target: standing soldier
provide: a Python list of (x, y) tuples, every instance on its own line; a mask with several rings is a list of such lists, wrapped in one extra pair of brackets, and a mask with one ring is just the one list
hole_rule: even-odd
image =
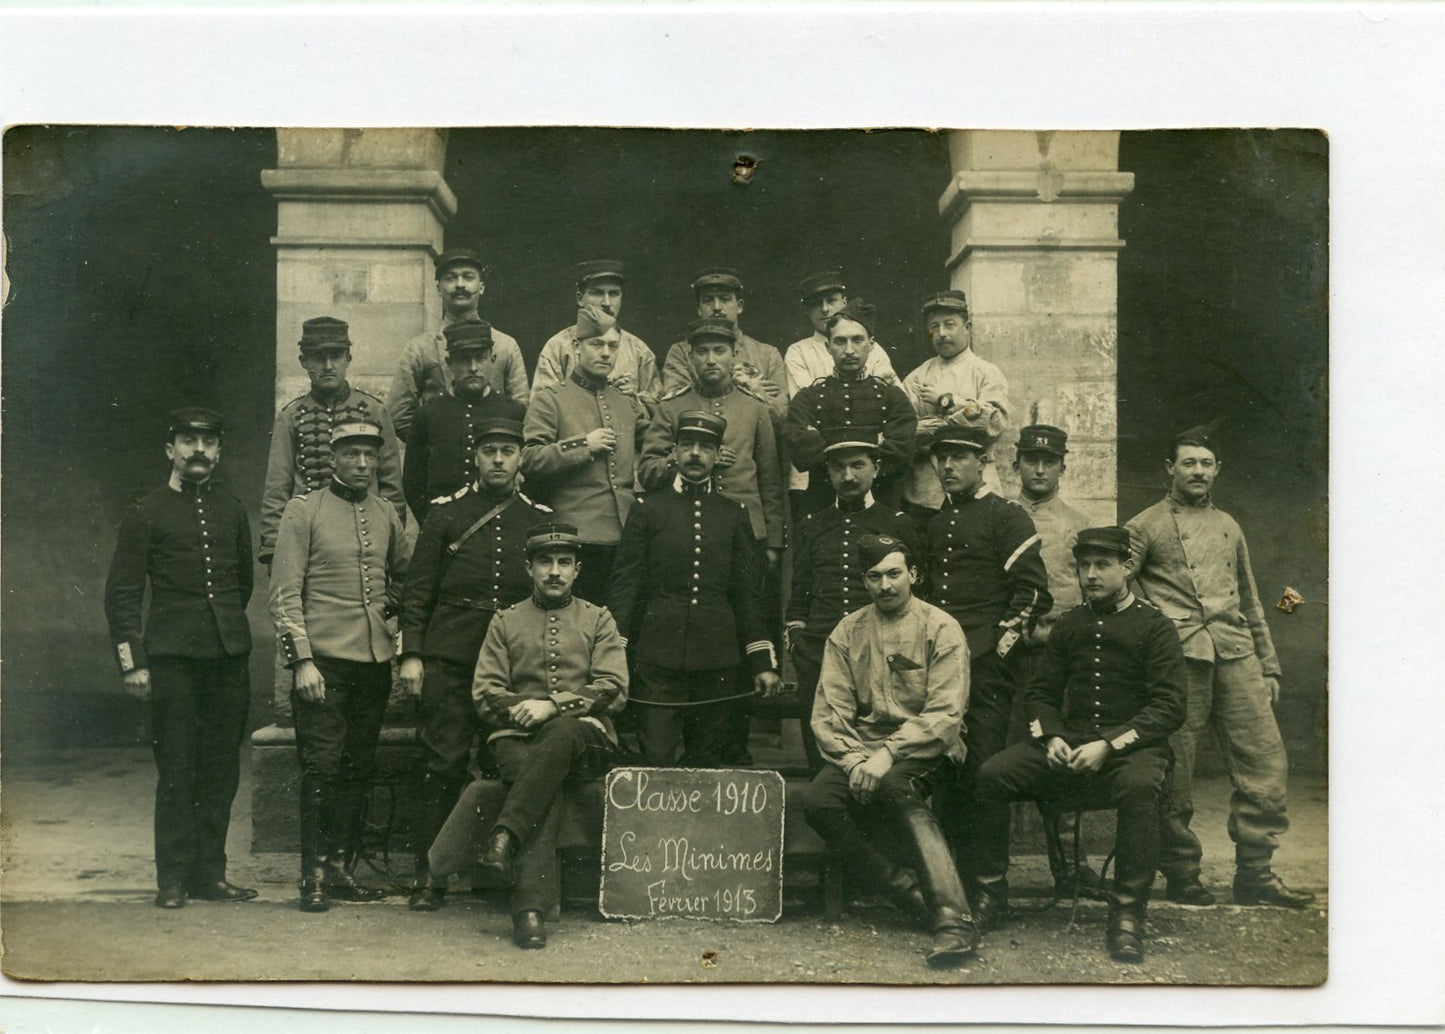
[[(707, 411), (688, 411), (678, 416), (674, 483), (641, 499), (629, 517), (613, 573), (608, 605), (626, 642), (632, 640), (636, 677), (631, 697), (641, 708), (644, 752), (651, 764), (671, 765), (680, 740), (686, 748), (684, 764), (705, 767), (719, 765), (727, 737), (726, 704), (753, 694), (773, 695), (780, 685), (775, 654), (761, 606), (755, 543), (746, 508), (712, 490), (712, 472), (726, 432), (726, 420)], [(744, 657), (752, 674), (746, 682), (739, 676)]]
[[(440, 327), (422, 332), (408, 341), (403, 348), (388, 396), (387, 406), (398, 436), (407, 441), (415, 414), (422, 403), (432, 396), (446, 393), (453, 385), (448, 362), (445, 331), (452, 324), (479, 319), (479, 302), (486, 289), (485, 279), (486, 271), (477, 252), (465, 249), (452, 249), (441, 254), (436, 261), (436, 287), (442, 303), (442, 322)], [(493, 360), (486, 372), (493, 391), (525, 407), (530, 397), (524, 359), (516, 339), (492, 327)]]
[(824, 429), (827, 470), (835, 498), (835, 504), (807, 515), (797, 523), (792, 566), (792, 588), (786, 618), (786, 639), (796, 671), (803, 742), (810, 769), (816, 773), (823, 764), (811, 724), (815, 695), (826, 639), (844, 616), (867, 603), (868, 597), (858, 556), (859, 543), (866, 534), (886, 535), (905, 544), (911, 557), (921, 557), (921, 540), (911, 520), (904, 513), (877, 502), (871, 491), (878, 470), (878, 432), (873, 429), (847, 427)]
[[(906, 544), (888, 536), (864, 535), (858, 559), (872, 603), (843, 618), (827, 639), (812, 723), (826, 763), (808, 786), (804, 801), (806, 819), (850, 873), (886, 896), (912, 918), (926, 922), (934, 935), (927, 963), (936, 967), (956, 965), (976, 953), (978, 937), (948, 842), (927, 800), (935, 789), (955, 781), (965, 750), (959, 727), (969, 695), (967, 651), (959, 625), (943, 611), (912, 596), (919, 570)], [(894, 852), (906, 856), (903, 868), (888, 856)]]
[[(749, 384), (735, 380), (741, 349), (735, 324), (724, 317), (706, 317), (690, 323), (686, 343), (689, 364), (695, 367), (694, 384), (683, 383), (664, 395), (653, 416), (638, 466), (638, 479), (645, 490), (669, 489), (677, 474), (676, 447), (678, 420), (683, 411), (703, 410), (721, 417), (727, 426), (716, 469), (718, 490), (726, 498), (742, 503), (747, 509), (754, 538), (760, 592), (770, 638), (775, 640), (780, 610), (777, 575), (784, 541), (785, 513), (784, 490), (774, 422), (767, 400)], [(743, 697), (729, 707), (727, 740), (722, 756), (724, 763), (744, 765), (752, 763), (748, 748), (750, 713), (749, 698)]]
[[(761, 399), (772, 409), (775, 419), (780, 422), (786, 414), (789, 395), (787, 388), (787, 373), (782, 356), (775, 347), (758, 341), (743, 333), (738, 323), (743, 309), (743, 285), (736, 270), (725, 267), (710, 267), (697, 272), (691, 286), (695, 297), (698, 320), (721, 320), (729, 322), (736, 328), (736, 357), (732, 377), (736, 383)], [(688, 339), (673, 344), (668, 351), (662, 370), (662, 388), (665, 393), (672, 394), (698, 385), (698, 372)]]
[(1171, 740), (1176, 764), (1163, 819), (1160, 863), (1170, 900), (1192, 905), (1211, 905), (1215, 897), (1200, 883), (1201, 844), (1189, 826), (1193, 815), (1192, 776), (1198, 739), (1207, 725), (1213, 724), (1234, 786), (1228, 828), (1235, 845), (1234, 903), (1305, 908), (1315, 895), (1288, 888), (1270, 868), (1279, 837), (1287, 830), (1287, 755), (1272, 708), (1278, 702), (1280, 669), (1253, 576), (1244, 534), (1235, 520), (1212, 504), (1211, 488), (1220, 470), (1212, 427), (1194, 427), (1176, 436), (1166, 468), (1172, 484), (1166, 497), (1128, 522), (1138, 589), (1174, 623), (1183, 645), (1187, 676), (1186, 718)]
[[(832, 270), (808, 275), (798, 285), (802, 305), (809, 316), (813, 329), (812, 334), (791, 344), (785, 351), (784, 361), (787, 379), (786, 392), (790, 401), (804, 388), (833, 373), (834, 363), (827, 346), (826, 321), (848, 304), (848, 290), (840, 272)], [(864, 372), (887, 382), (894, 383), (898, 380), (886, 350), (880, 347), (869, 350)], [(809, 473), (792, 467), (788, 472), (790, 492), (794, 517), (799, 518), (806, 512), (803, 495), (809, 485)]]
[(525, 444), (522, 463), (524, 476), (541, 482), (558, 519), (579, 527), (580, 545), (577, 595), (590, 601), (605, 602), (612, 564), (627, 516), (633, 504), (636, 457), (648, 424), (648, 412), (635, 396), (622, 393), (609, 379), (616, 368), (622, 337), (607, 315), (591, 307), (579, 311), (577, 328), (573, 332), (577, 363), (560, 383), (543, 384), (539, 381), (524, 426)]
[[(1030, 517), (1040, 538), (1040, 554), (1046, 569), (1052, 609), (1039, 616), (1034, 628), (1013, 649), (1010, 660), (1017, 699), (1021, 699), (1042, 669), (1045, 645), (1056, 620), (1082, 602), (1074, 545), (1079, 532), (1089, 525), (1087, 518), (1057, 495), (1060, 479), (1065, 470), (1068, 434), (1052, 425), (1034, 424), (1021, 428), (1012, 465), (1021, 480), (1018, 501)], [(1041, 808), (1050, 868), (1059, 894), (1072, 894), (1076, 888), (1092, 896), (1098, 892), (1098, 877), (1081, 853), (1077, 859), (1064, 854), (1063, 843), (1073, 837), (1076, 813), (1067, 811), (1052, 818)]]
[(363, 421), (380, 425), (383, 439), (375, 469), (378, 493), (393, 504), (404, 520), (405, 507), (397, 438), (387, 411), (378, 398), (347, 383), (351, 352), (348, 323), (329, 317), (317, 317), (304, 322), (299, 358), (311, 381), (311, 390), (285, 406), (277, 416), (273, 429), (260, 515), (260, 562), (270, 564), (274, 551), (278, 525), (289, 499), (328, 486), (333, 474), (331, 446), (333, 428), (341, 424)]
[(336, 425), (332, 433), (333, 473), (328, 486), (288, 502), (279, 527), (269, 605), (282, 655), (294, 678), (291, 696), (301, 774), (300, 813), (302, 852), (301, 911), (327, 911), (328, 900), (371, 901), (384, 897), (384, 890), (363, 887), (353, 876), (380, 729), (391, 686), (392, 636), (385, 621), (397, 608), (410, 553), (397, 511), (370, 490), (385, 441), (380, 424), (361, 421)]
[(924, 543), (929, 562), (930, 600), (958, 621), (966, 636), (970, 661), (970, 695), (964, 723), (967, 752), (961, 785), (942, 795), (950, 832), (961, 851), (961, 869), (975, 920), (984, 932), (1001, 924), (1006, 911), (1010, 814), (1008, 805), (975, 800), (973, 787), (980, 766), (1005, 746), (1014, 691), (1005, 660), (1052, 604), (1038, 536), (1029, 517), (1019, 505), (992, 492), (983, 482), (988, 437), (984, 428), (948, 425), (935, 434), (932, 450), (945, 495), (945, 505), (929, 524)]
[[(899, 386), (866, 373), (869, 354), (877, 350), (873, 335), (877, 315), (873, 306), (856, 299), (826, 320), (827, 347), (834, 364), (832, 373), (797, 392), (791, 400), (783, 432), (790, 461), (797, 470), (809, 472), (809, 485), (804, 501), (804, 514), (828, 505), (830, 494), (823, 454), (825, 443), (820, 428), (856, 426), (882, 429), (879, 445), (880, 465), (874, 491), (883, 501), (896, 506), (902, 482), (911, 467), (914, 455), (917, 418), (910, 401)], [(804, 515), (794, 508), (795, 519)]]
[[(220, 456), (223, 417), (211, 409), (187, 408), (170, 413), (165, 451), (172, 468), (168, 484), (148, 494), (124, 517), (105, 591), (105, 610), (126, 693), (150, 704), (151, 738), (158, 774), (155, 796), (154, 835), (159, 908), (181, 908), (189, 898), (213, 901), (242, 901), (256, 897), (256, 892), (227, 882), (225, 848), (232, 804), (239, 782), (239, 751), (245, 731), (250, 691), (248, 661), (252, 642), (245, 612), (253, 587), (250, 528), (243, 505), (210, 477)], [(143, 604), (148, 580), (151, 593), (150, 611), (143, 622)]]
[(522, 422), (527, 408), (493, 390), (487, 374), (494, 361), (492, 328), (484, 321), (473, 319), (450, 324), (444, 331), (451, 390), (432, 396), (422, 403), (413, 420), (404, 460), (403, 485), (408, 505), (420, 521), (425, 520), (431, 500), (449, 495), (475, 481), (478, 471), (474, 446), (480, 424), (498, 416)]
[(540, 949), (546, 946), (545, 915), (560, 902), (556, 871), (556, 844), (560, 818), (558, 799), (563, 787), (595, 778), (605, 772), (618, 741), (609, 716), (626, 704), (628, 683), (624, 646), (608, 609), (574, 597), (571, 592), (579, 567), (577, 528), (557, 522), (531, 528), (526, 545), (527, 567), (532, 583), (532, 596), (498, 613), (489, 627), (476, 663), (472, 691), (474, 703), (491, 733), (489, 741), (508, 791), (479, 862), (482, 871), (499, 883), (512, 885), (513, 942), (522, 949)]
[(1047, 644), (1047, 658), (1023, 696), (1030, 737), (989, 759), (978, 775), (978, 795), (1001, 804), (1016, 798), (1048, 799), (1062, 797), (1110, 805), (1116, 811), (1115, 874), (1108, 892), (1107, 946), (1112, 958), (1127, 962), (1142, 962), (1145, 913), (1158, 859), (1160, 802), (1170, 763), (1169, 735), (1180, 727), (1184, 716), (1184, 658), (1171, 623), (1150, 605), (1137, 601), (1127, 587), (1131, 569), (1129, 533), (1121, 527), (1080, 530), (1074, 548), (1088, 605), (1073, 608), (1059, 620)]
[[(655, 402), (661, 388), (655, 356), (647, 344), (631, 333), (617, 327), (617, 354), (607, 375), (613, 387), (621, 393), (641, 396), (647, 405)], [(591, 305), (611, 320), (609, 327), (616, 323), (622, 305), (625, 270), (622, 262), (612, 259), (584, 261), (577, 266), (576, 303), (580, 309)], [(578, 325), (562, 329), (545, 343), (538, 357), (534, 378), (534, 393), (546, 387), (565, 383), (577, 362)]]
[(432, 882), (426, 854), (465, 784), (470, 750), (480, 724), (470, 695), (476, 660), (494, 613), (528, 597), (533, 583), (518, 558), (524, 553), (528, 529), (551, 513), (516, 490), (523, 440), (521, 421), (495, 416), (478, 424), (474, 465), (477, 472), (474, 482), (436, 504), (423, 526), (410, 562), (401, 604), (400, 684), (422, 704), (420, 739), (427, 755), (420, 814), (415, 830), (416, 874), (409, 908), (431, 912), (444, 904), (445, 882)]
[[(925, 524), (942, 505), (944, 493), (927, 451), (933, 435), (945, 425), (974, 425), (986, 429), (991, 443), (1002, 434), (1009, 407), (1007, 380), (997, 366), (979, 357), (974, 350), (971, 321), (965, 294), (949, 289), (923, 301), (921, 311), (928, 337), (936, 356), (922, 363), (904, 378), (903, 387), (919, 418), (919, 452), (904, 491), (905, 507), (916, 520)], [(985, 482), (996, 491), (998, 484), (989, 467), (985, 472)]]

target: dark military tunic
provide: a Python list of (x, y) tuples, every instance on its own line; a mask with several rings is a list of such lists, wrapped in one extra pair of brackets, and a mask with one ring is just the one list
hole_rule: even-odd
[(974, 494), (949, 496), (942, 510), (931, 520), (924, 539), (928, 561), (928, 598), (955, 618), (964, 630), (974, 659), (993, 649), (1006, 634), (1012, 641), (1027, 633), (1039, 616), (1051, 608), (1047, 572), (1041, 556), (1040, 539), (1028, 514), (1017, 504), (981, 485)]
[[(245, 610), (253, 589), (254, 577), (249, 523), (243, 505), (211, 479), (198, 486), (182, 480), (180, 490), (167, 486), (149, 493), (127, 514), (121, 526), (105, 595), (105, 609), (119, 666), (123, 673), (147, 666), (148, 654), (195, 658), (214, 658), (248, 653), (252, 644)], [(152, 588), (149, 618), (143, 621), (143, 601), (148, 577)]]
[(826, 471), (823, 428), (856, 427), (882, 433), (878, 491), (885, 485), (896, 486), (899, 479), (910, 471), (915, 449), (917, 418), (913, 407), (900, 387), (869, 375), (848, 382), (834, 374), (820, 379), (799, 391), (790, 402), (783, 432), (789, 458), (795, 469), (809, 474), (809, 492), (818, 495), (826, 495), (830, 489)]
[(274, 554), (277, 529), (288, 500), (328, 485), (332, 481), (331, 436), (333, 425), (361, 420), (381, 425), (384, 441), (379, 454), (375, 480), (378, 494), (393, 503), (404, 517), (405, 498), (402, 489), (399, 450), (390, 415), (378, 397), (349, 385), (334, 399), (322, 400), (310, 392), (288, 403), (278, 414), (273, 429), (266, 478), (261, 504), (259, 557), (264, 561)]
[(1183, 723), (1186, 679), (1184, 657), (1173, 623), (1155, 608), (1129, 595), (1117, 604), (1100, 607), (1089, 604), (1072, 609), (1057, 621), (1047, 643), (1045, 666), (1024, 693), (1024, 706), (1031, 736), (1044, 741), (1061, 735), (1072, 746), (1104, 738), (1116, 752), (1162, 744)]
[(864, 534), (880, 534), (896, 538), (908, 545), (918, 566), (922, 567), (921, 538), (908, 515), (876, 502), (870, 494), (858, 504), (839, 503), (808, 515), (797, 523), (791, 595), (786, 615), (793, 643), (801, 644), (821, 660), (822, 644), (843, 616), (870, 603), (858, 557), (858, 542)]
[[(470, 675), (493, 613), (531, 596), (532, 582), (524, 563), (527, 529), (545, 519), (550, 511), (517, 492), (499, 495), (470, 486), (433, 506), (424, 524), (413, 553), (401, 600), (401, 653), (444, 660), (467, 666)], [(511, 502), (453, 553), (450, 549), (476, 521), (509, 497)]]
[(423, 403), (414, 416), (407, 442), (403, 475), (403, 486), (406, 502), (418, 519), (424, 521), (433, 499), (450, 495), (475, 481), (478, 475), (474, 447), (478, 425), (499, 417), (523, 422), (527, 407), (489, 389), (484, 395), (466, 397), (450, 394), (434, 396)]
[[(636, 663), (676, 671), (713, 671), (739, 666), (745, 655), (754, 673), (776, 668), (756, 575), (756, 550), (746, 508), (705, 486), (690, 485), (677, 478), (672, 488), (651, 494), (636, 504), (627, 523), (612, 575), (609, 607), (624, 638), (634, 642)], [(640, 686), (632, 698), (647, 701)]]

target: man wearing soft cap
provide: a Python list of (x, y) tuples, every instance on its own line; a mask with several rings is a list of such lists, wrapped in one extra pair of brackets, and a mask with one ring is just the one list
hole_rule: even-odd
[(804, 800), (805, 816), (848, 872), (887, 897), (907, 915), (931, 928), (934, 938), (926, 961), (936, 967), (958, 965), (976, 952), (978, 939), (951, 850), (927, 800), (937, 786), (955, 781), (966, 751), (960, 728), (969, 693), (968, 649), (959, 625), (944, 612), (912, 596), (918, 572), (908, 545), (889, 536), (867, 535), (861, 541), (858, 555), (872, 603), (842, 619), (827, 640), (811, 723), (826, 764), (809, 785)]

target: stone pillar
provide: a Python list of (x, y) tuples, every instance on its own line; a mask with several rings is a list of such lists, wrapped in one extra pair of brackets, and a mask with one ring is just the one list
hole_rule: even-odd
[[(276, 409), (308, 390), (308, 380), (297, 359), (303, 320), (324, 314), (348, 321), (353, 345), (349, 382), (385, 399), (398, 354), (406, 340), (439, 321), (439, 300), (433, 287), (433, 261), (442, 249), (444, 224), (456, 212), (456, 199), (443, 177), (446, 143), (445, 132), (433, 129), (278, 129), (278, 168), (262, 171), (262, 184), (277, 201), (277, 234), (271, 238), (277, 250)], [(296, 767), (287, 670), (277, 662), (274, 695), (276, 722), (252, 735), (253, 850), (292, 850), (296, 848)], [(387, 724), (377, 762), (384, 779), (391, 747), (407, 748), (413, 738), (410, 726)]]
[(940, 213), (952, 223), (952, 246), (948, 264), (951, 286), (968, 294), (977, 352), (1000, 367), (1009, 380), (1012, 405), (1008, 429), (995, 450), (1005, 494), (1015, 494), (1018, 483), (1009, 466), (1018, 427), (1035, 420), (1059, 425), (1070, 433), (1070, 453), (1061, 493), (1088, 516), (1104, 524), (1117, 521), (1116, 403), (1117, 303), (1118, 204), (1133, 190), (1133, 174), (1117, 171), (1119, 133), (1096, 131), (964, 131), (950, 132), (949, 147), (952, 179), (939, 202)]

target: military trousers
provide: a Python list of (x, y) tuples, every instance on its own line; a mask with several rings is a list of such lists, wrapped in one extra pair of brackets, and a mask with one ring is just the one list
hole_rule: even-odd
[(151, 691), (149, 703), (151, 742), (158, 774), (154, 805), (154, 835), (156, 874), (158, 886), (199, 886), (226, 878), (226, 845), (231, 809), (239, 782), (239, 752), (244, 738), (250, 699), (249, 654), (211, 659), (153, 656), (149, 660)]
[[(724, 756), (729, 745), (733, 710), (744, 692), (744, 682), (737, 668), (691, 671), (664, 668), (639, 662), (636, 667), (633, 689), (628, 706), (637, 713), (645, 759), (649, 765), (665, 766), (679, 763), (691, 767), (718, 767), (726, 764)], [(684, 750), (680, 761), (676, 758), (679, 746)]]
[(391, 687), (391, 665), (317, 657), (313, 659), (325, 682), (324, 700), (306, 703), (293, 688), (292, 699), (298, 754), (303, 782), (327, 785), (341, 792), (358, 792), (367, 788), (374, 771), (376, 748)]
[(936, 757), (924, 759), (906, 758), (895, 762), (881, 780), (872, 800), (865, 804), (851, 793), (848, 774), (834, 764), (827, 764), (814, 776), (804, 793), (804, 811), (807, 822), (829, 846), (862, 842), (887, 857), (912, 858), (907, 851), (899, 852), (897, 841), (900, 828), (894, 820), (899, 810), (926, 802), (940, 787), (951, 785), (957, 779), (957, 765), (949, 758)]
[(1202, 846), (1190, 826), (1193, 815), (1192, 778), (1198, 742), (1206, 727), (1214, 728), (1233, 786), (1228, 824), (1239, 870), (1268, 869), (1280, 836), (1287, 831), (1287, 756), (1257, 657), (1208, 661), (1186, 658), (1187, 680), (1185, 724), (1169, 739), (1175, 758), (1174, 774), (1162, 816), (1160, 870), (1171, 883), (1199, 878)]
[(960, 873), (967, 884), (1002, 880), (1007, 870), (1009, 854), (1010, 805), (994, 800), (980, 800), (976, 794), (977, 775), (984, 763), (1004, 749), (1007, 742), (1013, 696), (1013, 684), (1004, 660), (993, 649), (971, 658), (969, 698), (964, 720), (964, 741), (967, 753), (958, 781), (951, 787), (941, 787), (934, 804), (958, 857)]
[(818, 773), (825, 765), (812, 726), (812, 716), (821, 669), (822, 651), (825, 640), (809, 636), (802, 629), (794, 631), (790, 655), (795, 669), (798, 713), (801, 723), (801, 732), (805, 755), (811, 772)]
[(599, 725), (579, 717), (554, 717), (529, 736), (499, 736), (492, 739), (491, 746), (507, 788), (506, 800), (494, 826), (509, 830), (521, 844), (515, 860), (515, 880), (511, 905), (513, 914), (532, 909), (547, 913), (560, 901), (556, 852), (560, 815), (559, 798), (565, 786), (595, 779), (607, 770), (614, 747)]
[(419, 737), (426, 751), (427, 772), (449, 783), (462, 784), (466, 779), (471, 747), (480, 728), (480, 721), (471, 693), (474, 672), (473, 667), (437, 658), (425, 658), (425, 675), (421, 696), (421, 717)]

